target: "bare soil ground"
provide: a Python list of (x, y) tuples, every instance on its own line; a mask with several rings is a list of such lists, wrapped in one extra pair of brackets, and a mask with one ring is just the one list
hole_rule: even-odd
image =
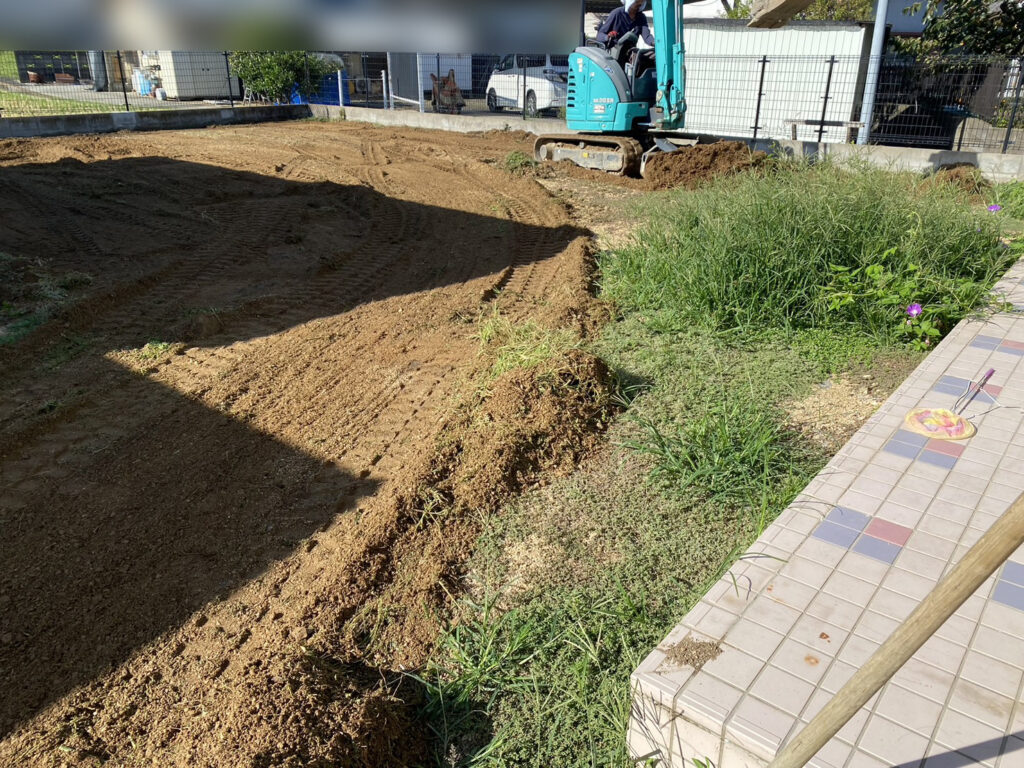
[(606, 312), (591, 297), (593, 239), (605, 247), (622, 242), (632, 229), (627, 200), (640, 192), (746, 168), (751, 157), (723, 148), (674, 159), (658, 185), (558, 166), (519, 177), (500, 170), (509, 151), (529, 152), (534, 137), (514, 132), (467, 135), (343, 124), (300, 123), (179, 132), (0, 142), (0, 684), (0, 766), (408, 766), (423, 762), (429, 739), (414, 715), (422, 692), (407, 672), (424, 662), (443, 625), (483, 517), (518, 490), (572, 470), (594, 445), (611, 412), (609, 373), (595, 357), (574, 350), (536, 369), (512, 371), (482, 388), (478, 319), (498, 307), (508, 318), (587, 333)]
[(393, 131), (356, 125), (304, 123), (179, 132), (0, 142), (0, 268), (5, 269), (0, 363), (0, 765), (359, 766), (415, 764), (423, 754), (425, 737), (410, 720), (417, 685), (401, 671), (419, 665), (430, 650), (481, 513), (546, 470), (570, 468), (607, 416), (608, 372), (594, 359), (577, 352), (540, 371), (506, 377), (482, 395), (466, 385), (481, 366), (473, 321), (496, 300), (511, 318), (584, 328), (591, 323), (589, 236), (536, 180), (511, 177), (493, 165), (510, 150), (530, 147), (525, 137)]

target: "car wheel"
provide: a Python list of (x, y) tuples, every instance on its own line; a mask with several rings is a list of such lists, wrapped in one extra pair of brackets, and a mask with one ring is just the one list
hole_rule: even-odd
[(537, 110), (537, 104), (536, 95), (533, 91), (529, 91), (526, 98), (525, 110), (528, 117), (536, 117), (538, 113)]
[(486, 100), (487, 102), (487, 107), (490, 112), (498, 112), (502, 111), (502, 107), (498, 105), (496, 92), (493, 88), (488, 91)]

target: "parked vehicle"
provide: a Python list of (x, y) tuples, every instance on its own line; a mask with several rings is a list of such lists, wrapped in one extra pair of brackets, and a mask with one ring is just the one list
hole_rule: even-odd
[(506, 108), (524, 110), (529, 115), (564, 107), (566, 103), (568, 72), (568, 55), (540, 55), (510, 54), (503, 57), (493, 71), (487, 85), (487, 106), (490, 111), (496, 112)]

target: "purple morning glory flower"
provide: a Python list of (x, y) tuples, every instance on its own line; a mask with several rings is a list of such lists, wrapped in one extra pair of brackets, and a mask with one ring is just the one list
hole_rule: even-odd
[(922, 314), (923, 309), (920, 303), (913, 303), (906, 308), (906, 312), (911, 318), (915, 318)]
[(1002, 210), (1002, 206), (997, 204), (992, 204), (987, 207), (987, 210), (991, 212), (998, 212)]

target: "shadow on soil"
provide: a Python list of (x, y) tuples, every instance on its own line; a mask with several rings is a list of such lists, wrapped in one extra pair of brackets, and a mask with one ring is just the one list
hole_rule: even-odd
[[(204, 604), (240, 588), (374, 490), (374, 486), (203, 404), (104, 359), (111, 349), (137, 348), (154, 339), (213, 347), (282, 331), (315, 318), (338, 315), (365, 303), (501, 273), (515, 254), (517, 263), (554, 256), (584, 232), (571, 228), (530, 227), (510, 220), (397, 200), (367, 187), (301, 182), (170, 160), (148, 158), (6, 167), (0, 176), (0, 252), (22, 257), (30, 268), (17, 273), (26, 279), (69, 272), (88, 275), (89, 288), (57, 305), (50, 320), (17, 342), (0, 347), (0, 673), (5, 693), (0, 699), (0, 737), (56, 699), (126, 660), (134, 650), (185, 621)], [(91, 339), (56, 365), (46, 365), (63, 338)], [(35, 301), (32, 287), (7, 283), (8, 301)], [(51, 413), (37, 401), (62, 392)]]

